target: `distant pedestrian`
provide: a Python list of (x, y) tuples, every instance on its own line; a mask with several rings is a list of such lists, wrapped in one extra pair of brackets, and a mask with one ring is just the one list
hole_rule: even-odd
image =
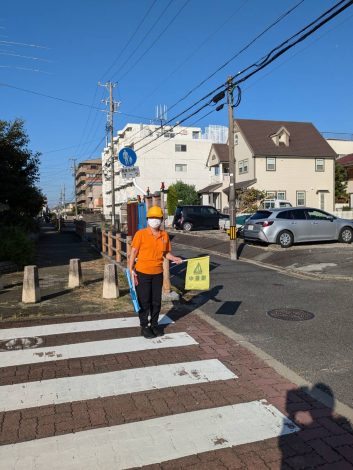
[(161, 302), (163, 279), (163, 257), (177, 264), (182, 263), (182, 259), (171, 254), (171, 246), (168, 234), (163, 230), (159, 230), (163, 219), (163, 213), (160, 207), (154, 206), (147, 211), (147, 219), (148, 227), (137, 231), (133, 239), (129, 263), (129, 269), (133, 280), (135, 284), (140, 307), (139, 315), (141, 328), (141, 335), (146, 338), (150, 338), (163, 335), (163, 331), (158, 325), (158, 319), (161, 308)]

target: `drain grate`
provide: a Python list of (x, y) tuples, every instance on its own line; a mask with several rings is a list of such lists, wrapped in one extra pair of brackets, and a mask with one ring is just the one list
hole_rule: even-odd
[(286, 309), (276, 309), (268, 311), (267, 314), (271, 317), (277, 319), (288, 321), (304, 321), (313, 319), (315, 316), (314, 314), (310, 312), (305, 310), (289, 308), (284, 308)]

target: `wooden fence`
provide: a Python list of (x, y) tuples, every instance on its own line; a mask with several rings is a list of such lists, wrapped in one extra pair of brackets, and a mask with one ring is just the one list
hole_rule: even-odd
[(99, 251), (105, 256), (107, 256), (111, 259), (116, 261), (117, 263), (121, 263), (128, 260), (131, 250), (131, 245), (132, 237), (126, 235), (122, 233), (115, 233), (111, 231), (103, 229), (103, 230), (93, 227), (92, 239), (93, 243), (97, 249)]

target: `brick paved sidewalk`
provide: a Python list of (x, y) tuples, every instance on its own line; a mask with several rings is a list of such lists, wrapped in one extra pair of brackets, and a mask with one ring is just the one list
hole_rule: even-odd
[[(346, 419), (333, 413), (331, 408), (312, 398), (305, 389), (299, 388), (282, 377), (254, 354), (213, 327), (196, 313), (187, 314), (187, 310), (180, 308), (168, 314), (176, 322), (165, 327), (167, 335), (185, 332), (197, 343), (180, 347), (162, 347), (152, 350), (143, 350), (62, 360), (51, 360), (34, 364), (17, 365), (0, 368), (0, 393), (3, 386), (70, 377), (88, 376), (93, 378), (96, 374), (192, 361), (202, 361), (217, 359), (239, 378), (190, 383), (186, 385), (151, 389), (132, 393), (35, 407), (24, 409), (15, 409), (0, 413), (0, 451), (13, 452), (25, 441), (39, 445), (72, 434), (79, 438), (87, 430), (104, 429), (108, 432), (128, 423), (142, 425), (149, 420), (177, 415), (182, 417), (199, 410), (210, 410), (229, 405), (238, 405), (265, 399), (272, 405), (300, 427), (298, 432), (268, 439), (231, 446), (221, 436), (214, 441), (214, 450), (205, 452), (193, 453), (178, 459), (166, 460), (143, 467), (151, 469), (177, 469), (182, 468), (209, 469), (298, 469), (315, 468), (335, 470), (353, 469), (353, 437), (351, 425)], [(91, 342), (97, 347), (107, 340), (135, 338), (139, 335), (139, 328), (134, 327), (98, 331), (57, 334), (42, 336), (43, 342), (35, 351), (40, 354), (40, 348), (50, 347), (50, 352), (55, 356), (55, 348), (61, 345)], [(48, 319), (44, 321), (14, 322), (1, 325), (2, 329), (47, 324), (58, 324), (71, 321), (80, 323), (87, 320), (133, 316), (108, 314), (97, 316), (78, 316), (62, 319)], [(168, 425), (165, 430), (155, 436), (153, 448), (157, 450), (159, 441), (168, 430)], [(26, 469), (41, 468), (27, 461)], [(102, 466), (101, 468), (132, 468), (124, 466)], [(240, 436), (245, 422), (239, 428)], [(79, 462), (74, 468), (83, 468)]]

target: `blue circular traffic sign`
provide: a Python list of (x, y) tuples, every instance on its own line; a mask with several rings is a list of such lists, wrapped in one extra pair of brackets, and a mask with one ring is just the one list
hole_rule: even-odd
[(119, 161), (123, 166), (130, 167), (135, 165), (137, 158), (137, 156), (134, 150), (129, 147), (125, 147), (119, 151), (118, 158)]

